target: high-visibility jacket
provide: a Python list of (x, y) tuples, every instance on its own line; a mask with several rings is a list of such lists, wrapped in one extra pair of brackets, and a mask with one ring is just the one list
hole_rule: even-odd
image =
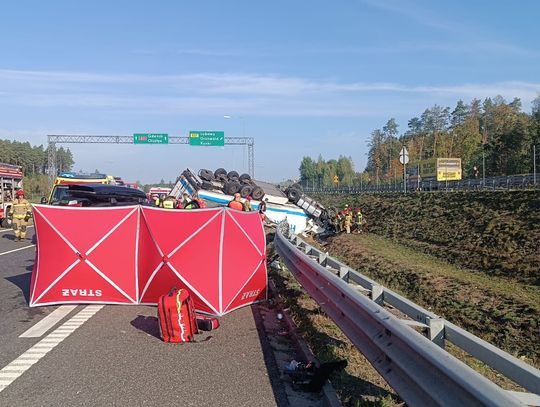
[(363, 222), (363, 214), (361, 213), (357, 213), (356, 218), (356, 223), (361, 225)]
[(228, 203), (228, 207), (234, 209), (241, 211), (243, 211), (243, 205), (241, 202), (234, 200), (233, 200)]
[(253, 210), (251, 204), (249, 200), (246, 200), (243, 204), (243, 210), (246, 211), (251, 211)]
[(169, 199), (170, 200), (165, 200), (163, 203), (163, 207), (166, 209), (173, 209), (175, 208), (175, 204), (173, 200)]
[(10, 208), (10, 212), (13, 216), (14, 219), (23, 219), (27, 217), (31, 214), (31, 204), (26, 199), (22, 198), (22, 199), (18, 198), (13, 201), (13, 204)]

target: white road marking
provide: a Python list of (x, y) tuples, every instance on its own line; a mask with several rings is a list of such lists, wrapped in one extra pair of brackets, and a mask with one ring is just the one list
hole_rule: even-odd
[[(99, 311), (105, 305), (90, 305), (85, 308), (73, 317), (78, 319), (78, 324), (74, 324), (69, 320), (17, 358), (9, 364), (0, 370), (0, 393), (34, 364), (36, 363), (63, 340)], [(51, 337), (60, 330), (70, 333), (61, 337)], [(85, 318), (76, 318), (83, 316)]]
[(58, 308), (37, 323), (25, 332), (18, 337), (21, 338), (33, 338), (40, 337), (46, 333), (50, 329), (54, 326), (66, 316), (74, 309), (78, 306), (75, 305), (63, 305)]
[[(0, 229), (0, 233), (11, 231), (13, 231), (13, 229), (11, 228), (7, 228), (9, 229)], [(32, 228), (34, 227), (32, 224), (31, 226), (27, 226), (27, 230), (28, 228)]]
[(37, 245), (33, 244), (31, 245), (30, 245), (22, 247), (12, 250), (6, 252), (0, 253), (0, 257), (1, 256), (15, 252), (26, 249), (31, 247), (35, 247)]

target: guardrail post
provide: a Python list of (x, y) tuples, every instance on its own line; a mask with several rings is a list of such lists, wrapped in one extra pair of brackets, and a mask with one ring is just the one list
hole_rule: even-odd
[(384, 305), (384, 287), (380, 285), (377, 284), (373, 284), (371, 288), (371, 300), (380, 305)]
[(429, 318), (427, 322), (428, 322), (428, 338), (440, 347), (444, 349), (445, 345), (444, 328), (444, 319), (440, 318)]
[(340, 278), (348, 283), (349, 281), (349, 270), (351, 270), (347, 267), (342, 265), (340, 265), (339, 270), (339, 276)]
[(318, 261), (321, 266), (326, 267), (326, 260), (328, 255), (327, 253), (319, 252), (319, 257)]

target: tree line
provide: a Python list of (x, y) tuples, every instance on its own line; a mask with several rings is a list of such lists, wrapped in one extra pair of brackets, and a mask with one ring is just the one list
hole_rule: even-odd
[(540, 95), (533, 101), (531, 113), (523, 112), (520, 98), (515, 98), (509, 104), (503, 97), (487, 98), (483, 101), (474, 98), (468, 105), (459, 99), (454, 109), (437, 105), (427, 109), (418, 117), (414, 117), (408, 120), (408, 129), (400, 135), (394, 118), (389, 119), (382, 129), (375, 129), (371, 134), (366, 171), (376, 180), (390, 180), (401, 176), (403, 167), (399, 161), (399, 154), (404, 145), (407, 149), (411, 163), (432, 158), (461, 158), (465, 178), (473, 176), (475, 171), (485, 171), (487, 176), (496, 176), (529, 173), (533, 172), (533, 145), (540, 149)]
[(395, 182), (403, 177), (403, 166), (398, 159), (402, 148), (406, 147), (409, 154), (409, 163), (413, 165), (427, 159), (440, 158), (461, 158), (464, 179), (485, 171), (486, 176), (494, 176), (533, 173), (533, 150), (535, 145), (537, 162), (540, 156), (540, 95), (532, 103), (531, 113), (523, 112), (520, 98), (514, 98), (510, 103), (500, 96), (483, 100), (473, 99), (469, 104), (460, 99), (453, 109), (436, 105), (425, 110), (420, 116), (409, 119), (407, 129), (400, 135), (399, 126), (394, 118), (390, 118), (382, 128), (373, 130), (368, 141), (368, 161), (364, 172), (355, 172), (353, 160), (349, 157), (341, 156), (337, 159), (326, 160), (320, 155), (317, 160), (304, 156), (299, 167), (300, 181), (304, 186), (315, 186), (326, 187), (335, 186), (336, 175), (340, 186), (358, 186), (364, 183)]
[[(31, 195), (43, 196), (47, 194), (50, 186), (46, 175), (48, 171), (48, 148), (44, 148), (43, 145), (33, 146), (28, 142), (22, 142), (0, 139), (0, 163), (12, 164), (21, 166), (25, 176), (24, 185), (25, 190)], [(56, 152), (56, 168), (60, 171), (70, 171), (74, 164), (73, 156), (70, 150), (59, 147)]]

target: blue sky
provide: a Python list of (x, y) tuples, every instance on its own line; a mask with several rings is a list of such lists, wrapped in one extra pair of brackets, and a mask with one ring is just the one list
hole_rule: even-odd
[[(46, 145), (46, 134), (130, 135), (141, 132), (161, 132), (186, 137), (190, 130), (223, 130), (226, 136), (250, 136), (255, 138), (255, 177), (273, 182), (296, 177), (302, 156), (336, 158), (340, 155), (351, 156), (358, 171), (365, 167), (368, 135), (394, 116), (404, 132), (408, 120), (435, 104), (453, 107), (457, 101), (501, 95), (509, 100), (520, 96), (525, 111), (540, 91), (540, 2), (535, 0), (515, 2), (478, 0), (437, 2), (424, 0), (272, 1), (45, 1), (3, 2), (0, 8), (0, 137)], [(185, 167), (247, 170), (246, 148), (236, 146), (218, 147), (102, 145), (68, 145), (75, 157), (77, 170), (99, 170), (146, 183), (174, 179)]]

